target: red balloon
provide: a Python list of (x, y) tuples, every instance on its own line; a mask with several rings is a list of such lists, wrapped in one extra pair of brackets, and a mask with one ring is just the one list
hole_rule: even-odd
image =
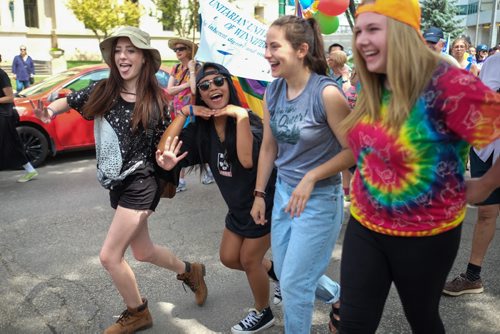
[[(319, 0), (318, 9), (321, 12), (326, 15), (331, 16), (336, 16), (341, 14), (345, 12), (347, 9), (349, 5), (349, 0)], [(406, 0), (401, 0), (404, 1)]]

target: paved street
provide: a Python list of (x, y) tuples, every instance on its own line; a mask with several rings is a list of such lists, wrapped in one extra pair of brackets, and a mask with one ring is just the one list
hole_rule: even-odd
[[(123, 309), (122, 301), (107, 274), (100, 264), (98, 254), (113, 214), (109, 204), (108, 193), (100, 187), (95, 177), (95, 160), (92, 152), (78, 152), (50, 159), (44, 167), (38, 169), (40, 175), (36, 180), (23, 184), (15, 183), (23, 171), (0, 171), (0, 333), (52, 334), (59, 333), (101, 333)], [(215, 333), (230, 333), (229, 329), (244, 316), (251, 305), (251, 294), (244, 274), (223, 267), (219, 262), (218, 250), (226, 209), (216, 185), (202, 186), (197, 175), (189, 175), (188, 190), (178, 195), (172, 200), (162, 200), (149, 225), (153, 240), (172, 249), (181, 259), (204, 262), (207, 267), (208, 300), (204, 308), (196, 306), (191, 291), (186, 292), (173, 273), (148, 264), (137, 263), (127, 251), (127, 257), (136, 274), (142, 294), (148, 298), (155, 327), (140, 333), (148, 334)], [(484, 265), (483, 275), (486, 291), (480, 295), (441, 299), (441, 312), (448, 333), (500, 333), (500, 241), (498, 232)], [(392, 288), (378, 333), (410, 333), (396, 292)], [(472, 207), (468, 212), (464, 226), (461, 249), (451, 275), (456, 275), (465, 268), (469, 255), (471, 234), (476, 212)], [(318, 302), (313, 319), (313, 333), (327, 333), (328, 307)], [(342, 237), (332, 257), (327, 273), (337, 280), (341, 251)], [(277, 324), (265, 333), (283, 333), (282, 314), (280, 308), (274, 308)]]

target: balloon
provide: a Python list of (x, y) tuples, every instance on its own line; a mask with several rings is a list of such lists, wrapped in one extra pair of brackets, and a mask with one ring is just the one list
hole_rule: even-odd
[(318, 10), (319, 0), (315, 0), (312, 4), (311, 7), (312, 11), (316, 12)]
[[(349, 5), (349, 0), (319, 0), (318, 9), (321, 12), (326, 15), (332, 16), (336, 16), (341, 14), (345, 12), (347, 9)], [(406, 0), (402, 0), (400, 1), (404, 1)]]
[(300, 0), (299, 2), (303, 9), (305, 9), (309, 7), (310, 7), (313, 2), (313, 0)]
[(312, 14), (311, 10), (304, 10), (302, 14), (303, 16), (303, 18), (307, 19), (313, 17), (313, 12)]
[(318, 23), (320, 30), (322, 34), (327, 35), (334, 33), (338, 29), (339, 25), (339, 18), (336, 16), (330, 16), (326, 15), (319, 11), (314, 14), (314, 17)]

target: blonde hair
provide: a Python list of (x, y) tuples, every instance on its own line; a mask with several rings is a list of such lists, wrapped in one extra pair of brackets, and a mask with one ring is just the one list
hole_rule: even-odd
[[(355, 67), (360, 79), (362, 89), (359, 94), (354, 111), (343, 121), (343, 128), (347, 131), (366, 116), (373, 120), (382, 120), (383, 124), (394, 131), (398, 131), (409, 115), (415, 103), (430, 80), (440, 58), (437, 54), (425, 46), (420, 34), (413, 28), (408, 25), (387, 17), (387, 74), (379, 74), (368, 71), (366, 65), (357, 48), (353, 48)], [(390, 82), (391, 96), (386, 115), (382, 117), (380, 109), (385, 81)], [(354, 34), (353, 39), (353, 46), (356, 42)]]
[(339, 51), (333, 51), (329, 54), (329, 58), (332, 62), (334, 66), (340, 67), (344, 66), (347, 61), (347, 56), (345, 52), (343, 51), (337, 50)]

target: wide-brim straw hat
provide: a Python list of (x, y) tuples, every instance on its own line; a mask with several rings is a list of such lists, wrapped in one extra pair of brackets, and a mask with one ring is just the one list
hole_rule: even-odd
[(159, 51), (151, 46), (150, 41), (150, 35), (144, 31), (138, 28), (129, 26), (125, 26), (118, 29), (114, 32), (107, 38), (100, 43), (100, 47), (103, 59), (107, 64), (111, 67), (114, 61), (113, 56), (114, 52), (112, 51), (114, 41), (118, 38), (123, 37), (128, 37), (133, 45), (137, 48), (144, 50), (149, 50), (153, 56), (154, 62), (155, 70), (158, 71), (161, 65), (161, 57)]
[(196, 54), (198, 47), (194, 42), (187, 39), (179, 38), (173, 38), (168, 40), (168, 47), (173, 50), (174, 49), (176, 44), (181, 44), (185, 45), (192, 50), (192, 56), (194, 57), (195, 53)]

